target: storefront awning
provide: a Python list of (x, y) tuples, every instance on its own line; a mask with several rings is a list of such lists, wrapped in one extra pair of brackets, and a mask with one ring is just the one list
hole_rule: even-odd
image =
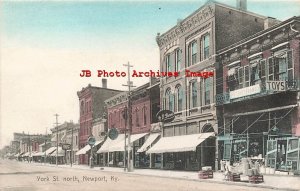
[(154, 146), (149, 149), (146, 153), (161, 153), (174, 152), (178, 152), (195, 151), (197, 146), (203, 142), (206, 139), (211, 136), (214, 136), (214, 132), (209, 132), (211, 133), (206, 133), (187, 135), (168, 137), (162, 137)]
[(36, 153), (35, 153), (31, 156), (44, 156), (45, 154), (45, 152), (38, 152)]
[(124, 142), (125, 135), (123, 134), (119, 134), (117, 138), (114, 140), (109, 139), (111, 138), (107, 138), (104, 143), (97, 152), (98, 153), (105, 153), (110, 152), (109, 149), (120, 142)]
[(48, 155), (49, 155), (56, 150), (56, 147), (50, 147), (49, 149), (45, 151), (47, 156)]
[[(78, 151), (77, 151), (75, 155), (79, 155), (86, 154), (91, 148), (91, 146), (87, 144), (87, 145)], [(96, 141), (93, 147), (97, 146), (98, 145), (104, 141), (105, 140), (100, 140), (102, 141)]]
[(28, 157), (30, 154), (30, 152), (27, 152), (21, 156), (25, 157)]
[(57, 153), (56, 151), (51, 153), (50, 156), (57, 156), (55, 155), (60, 156), (65, 156), (65, 151), (61, 148), (63, 147), (58, 147)]
[(148, 148), (160, 135), (160, 133), (153, 133), (152, 135), (151, 133), (145, 142), (137, 152), (145, 152)]
[[(109, 148), (109, 152), (124, 151), (125, 144), (125, 140), (123, 138), (123, 141), (121, 141), (113, 145)], [(131, 135), (130, 140), (130, 144), (132, 144), (134, 142), (147, 135), (149, 133), (143, 133), (141, 134), (135, 134)], [(126, 146), (128, 143), (128, 137), (126, 137)]]

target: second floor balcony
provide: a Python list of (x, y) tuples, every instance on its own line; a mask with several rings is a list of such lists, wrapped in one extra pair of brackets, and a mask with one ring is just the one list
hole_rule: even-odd
[(216, 105), (220, 105), (227, 104), (235, 102), (247, 100), (278, 93), (292, 91), (300, 91), (300, 80), (293, 79), (293, 80), (263, 81), (259, 81), (258, 83), (245, 87), (232, 90), (228, 89), (226, 92), (219, 94), (216, 95)]

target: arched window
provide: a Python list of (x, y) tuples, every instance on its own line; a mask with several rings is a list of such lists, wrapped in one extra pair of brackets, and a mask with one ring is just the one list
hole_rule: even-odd
[(182, 110), (183, 102), (183, 91), (181, 86), (179, 84), (176, 88), (177, 105), (177, 111), (181, 111)]
[(166, 109), (173, 111), (174, 111), (174, 102), (173, 95), (171, 93), (171, 89), (167, 89), (165, 96), (166, 98)]
[(80, 105), (81, 114), (84, 114), (84, 101), (81, 101), (81, 107)]

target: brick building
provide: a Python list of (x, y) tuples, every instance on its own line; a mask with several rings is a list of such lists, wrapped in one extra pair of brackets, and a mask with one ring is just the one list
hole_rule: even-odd
[[(150, 156), (145, 154), (145, 150), (141, 152), (138, 152), (139, 148), (142, 147), (145, 142), (150, 136), (151, 128), (151, 124), (157, 123), (156, 114), (159, 110), (159, 80), (151, 77), (150, 82), (138, 87), (132, 91), (131, 100), (131, 110), (132, 122), (131, 139), (130, 141), (133, 148), (132, 157), (134, 163), (134, 167), (150, 167)], [(108, 118), (107, 119), (108, 129), (115, 128), (118, 130), (119, 134), (117, 140), (111, 140), (108, 138), (101, 148), (98, 151), (99, 156), (104, 166), (108, 163), (113, 166), (124, 166), (124, 159), (125, 133), (126, 128), (128, 133), (128, 119), (127, 115), (128, 107), (128, 92), (124, 92), (106, 100)]]
[[(102, 79), (102, 87), (91, 86), (90, 84), (86, 87), (79, 91), (77, 93), (79, 100), (80, 117), (79, 121), (80, 125), (79, 136), (79, 149), (83, 149), (86, 146), (88, 137), (91, 136), (93, 123), (93, 120), (97, 118), (102, 117), (105, 112), (104, 101), (105, 100), (121, 92), (122, 91), (107, 88), (107, 83), (106, 79)], [(80, 151), (79, 160), (79, 164), (88, 164), (88, 155), (86, 152), (82, 155)]]
[(266, 29), (255, 34), (237, 43), (218, 51), (217, 62), (220, 67), (217, 76), (219, 83), (217, 85), (217, 107), (220, 114), (219, 133), (219, 158), (236, 162), (245, 157), (265, 159), (265, 165), (274, 170), (300, 170), (300, 142), (299, 138), (300, 116), (300, 95), (299, 91), (300, 67), (299, 49), (300, 41), (299, 35), (300, 25), (300, 17), (294, 17), (270, 27), (267, 26), (268, 22), (266, 22)]
[[(211, 1), (209, 1), (193, 13), (186, 18), (178, 21), (177, 25), (161, 35), (158, 33), (157, 40), (160, 52), (160, 70), (166, 72), (179, 72), (179, 76), (167, 77), (161, 78), (160, 91), (161, 105), (164, 109), (174, 111), (176, 117), (174, 121), (169, 123), (165, 123), (163, 129), (162, 137), (157, 144), (147, 152), (161, 154), (161, 163), (163, 168), (168, 169), (176, 169), (197, 170), (204, 166), (213, 166), (218, 155), (217, 153), (218, 149), (215, 149), (218, 145), (214, 136), (218, 131), (217, 111), (215, 106), (216, 84), (222, 83), (215, 76), (207, 78), (187, 75), (187, 70), (193, 72), (212, 72), (216, 75), (216, 52), (227, 46), (263, 30), (266, 17), (245, 10), (246, 6), (246, 1), (239, 1), (237, 8)], [(185, 146), (180, 144), (176, 139), (185, 142), (190, 142)], [(275, 24), (277, 20), (270, 20), (269, 24)]]

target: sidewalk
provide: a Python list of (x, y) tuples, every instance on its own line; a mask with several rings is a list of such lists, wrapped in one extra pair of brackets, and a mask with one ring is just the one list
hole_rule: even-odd
[[(152, 169), (136, 169), (132, 172), (124, 172), (124, 168), (110, 167), (98, 167), (90, 168), (86, 165), (73, 165), (71, 168), (70, 165), (60, 165), (57, 167), (62, 168), (84, 169), (87, 170), (100, 171), (122, 173), (126, 173), (139, 175), (156, 176), (154, 177), (170, 178), (185, 179), (193, 181), (198, 181), (216, 183), (220, 184), (237, 185), (252, 187), (256, 187), (267, 188), (278, 190), (289, 190), (293, 191), (296, 190), (300, 190), (300, 177), (283, 175), (264, 175), (264, 183), (254, 184), (246, 182), (237, 182), (225, 181), (223, 173), (219, 172), (214, 172), (214, 179), (198, 179), (198, 173), (194, 171), (193, 172), (189, 171), (180, 171)], [(56, 167), (56, 165), (39, 163), (32, 163), (30, 164), (45, 166), (49, 166)], [(241, 177), (242, 180), (247, 180), (247, 177)]]

